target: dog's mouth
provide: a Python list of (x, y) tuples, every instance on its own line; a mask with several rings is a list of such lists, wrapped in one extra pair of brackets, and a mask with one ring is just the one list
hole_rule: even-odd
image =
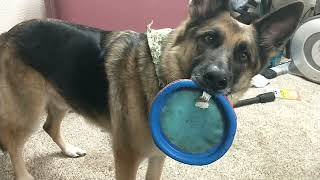
[[(232, 91), (232, 87), (229, 85), (224, 89), (220, 90), (222, 89), (216, 89), (212, 88), (206, 83), (202, 79), (200, 75), (196, 75), (196, 74), (191, 76), (191, 80), (192, 80), (197, 84), (205, 91), (210, 94), (222, 94), (226, 95), (226, 96), (231, 94), (233, 93)], [(231, 83), (227, 83), (229, 84)]]

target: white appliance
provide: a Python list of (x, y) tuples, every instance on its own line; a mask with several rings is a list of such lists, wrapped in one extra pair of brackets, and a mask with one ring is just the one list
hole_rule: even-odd
[(304, 77), (307, 79), (320, 84), (320, 17), (319, 13), (320, 13), (319, 9), (320, 4), (318, 0), (317, 4), (316, 11), (318, 15), (307, 19), (297, 30), (293, 36), (291, 44), (291, 56), (292, 62), (289, 66), (290, 73)]

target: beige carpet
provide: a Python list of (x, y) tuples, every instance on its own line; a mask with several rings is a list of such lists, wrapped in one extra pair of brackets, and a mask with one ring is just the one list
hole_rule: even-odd
[[(289, 88), (299, 90), (302, 96), (302, 101), (277, 100), (273, 103), (262, 105), (255, 105), (243, 108), (237, 110), (238, 116), (238, 131), (232, 148), (224, 157), (217, 162), (209, 166), (199, 167), (193, 167), (180, 164), (168, 158), (165, 167), (162, 180), (189, 180), (236, 179), (320, 179), (320, 86), (290, 75), (286, 75), (273, 80), (271, 86), (282, 88)], [(112, 153), (108, 136), (95, 127), (87, 124), (78, 115), (71, 114), (64, 120), (63, 131), (66, 137), (70, 142), (87, 150), (88, 155), (82, 158), (74, 159), (65, 158), (60, 152), (58, 148), (40, 128), (32, 137), (26, 146), (25, 153), (28, 168), (37, 180), (69, 180), (114, 179), (114, 170)], [(0, 155), (0, 180), (6, 180), (13, 179), (12, 167), (7, 156)], [(146, 168), (145, 162), (138, 172), (138, 179), (143, 179)], [(262, 90), (252, 89), (245, 95), (252, 97)]]

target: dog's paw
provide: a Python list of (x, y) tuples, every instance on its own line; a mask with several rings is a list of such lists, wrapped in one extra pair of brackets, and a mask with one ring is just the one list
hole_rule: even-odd
[(80, 148), (76, 147), (72, 145), (67, 145), (63, 151), (64, 154), (69, 157), (74, 158), (85, 156), (87, 154), (86, 151)]

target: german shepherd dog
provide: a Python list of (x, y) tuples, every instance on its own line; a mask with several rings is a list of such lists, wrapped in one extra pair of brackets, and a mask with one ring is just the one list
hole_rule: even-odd
[(250, 25), (245, 25), (232, 18), (229, 8), (229, 2), (222, 0), (193, 0), (190, 5), (188, 18), (170, 34), (162, 51), (162, 58), (159, 68), (159, 75), (156, 74), (146, 34), (129, 31), (111, 32), (96, 29), (55, 20), (31, 20), (19, 24), (0, 36), (0, 143), (3, 150), (9, 153), (14, 170), (16, 180), (29, 180), (33, 179), (26, 169), (22, 154), (24, 145), (31, 134), (39, 123), (39, 117), (46, 111), (48, 115), (43, 128), (60, 148), (65, 155), (72, 157), (84, 156), (86, 152), (67, 143), (62, 136), (60, 130), (60, 125), (63, 118), (70, 109), (80, 114), (93, 123), (107, 130), (111, 134), (114, 154), (117, 180), (131, 180), (135, 179), (138, 167), (144, 159), (148, 159), (147, 180), (156, 180), (160, 179), (165, 157), (154, 144), (148, 124), (148, 112), (154, 98), (161, 88), (159, 84), (159, 79), (167, 84), (179, 79), (192, 79), (209, 91), (226, 91), (236, 94), (248, 89), (251, 78), (262, 70), (270, 58), (274, 56), (280, 50), (296, 29), (304, 7), (302, 2), (292, 3), (256, 21)]

